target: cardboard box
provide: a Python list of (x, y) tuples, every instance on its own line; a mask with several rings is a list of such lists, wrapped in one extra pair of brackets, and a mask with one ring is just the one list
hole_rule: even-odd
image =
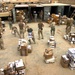
[(15, 67), (17, 71), (25, 69), (25, 64), (24, 64), (22, 59), (18, 60), (16, 60), (15, 63)]
[(51, 51), (48, 52), (50, 53), (44, 52), (44, 55), (45, 59), (49, 59), (52, 58), (53, 54), (53, 52)]
[(62, 55), (61, 57), (60, 64), (63, 66), (61, 67), (67, 68), (69, 65), (69, 60), (66, 55)]
[(21, 46), (20, 52), (21, 56), (28, 56), (28, 50), (26, 46)]
[(29, 53), (33, 52), (32, 51), (31, 45), (29, 45), (27, 46), (28, 52)]

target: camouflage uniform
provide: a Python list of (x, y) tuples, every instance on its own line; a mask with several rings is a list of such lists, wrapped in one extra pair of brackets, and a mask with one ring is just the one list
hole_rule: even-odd
[(17, 32), (18, 36), (19, 35), (20, 38), (20, 35), (18, 31), (17, 27), (13, 26), (12, 28), (12, 32), (13, 30), (15, 37)]
[(43, 26), (44, 26), (42, 22), (39, 22), (38, 25), (38, 39), (40, 39), (40, 33), (41, 35), (43, 40)]
[(35, 39), (34, 35), (33, 30), (31, 27), (30, 29), (28, 25), (27, 29), (28, 27), (27, 32), (28, 32), (28, 36), (29, 40), (28, 40), (30, 43), (31, 45), (31, 38), (35, 44)]
[(73, 22), (70, 17), (69, 19), (68, 17), (66, 27), (66, 34), (69, 34), (71, 30), (71, 27)]
[(9, 22), (9, 26), (11, 30), (12, 28), (12, 18), (10, 17), (8, 18)]
[(52, 22), (51, 27), (50, 25), (51, 29), (51, 35), (54, 36), (55, 34), (55, 22)]
[(24, 24), (22, 20), (21, 20), (19, 24), (20, 36), (21, 38), (21, 35), (23, 39), (24, 37)]
[(0, 33), (3, 33), (3, 28), (1, 20), (0, 23)]
[(60, 26), (61, 22), (61, 13), (59, 13), (59, 23), (58, 23)]
[(0, 34), (0, 49), (4, 49), (4, 45), (1, 33)]

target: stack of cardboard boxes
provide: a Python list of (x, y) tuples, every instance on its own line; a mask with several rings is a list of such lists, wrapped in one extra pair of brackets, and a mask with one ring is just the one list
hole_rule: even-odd
[(66, 55), (62, 55), (61, 57), (61, 61), (60, 62), (62, 66), (62, 67), (67, 68), (69, 65), (69, 59)]
[(67, 54), (66, 55), (62, 55), (61, 58), (61, 62), (60, 60), (61, 65), (65, 68), (70, 67), (71, 70), (75, 69), (75, 48), (69, 48)]
[(70, 33), (69, 37), (70, 39), (71, 44), (75, 44), (75, 33)]
[(24, 39), (19, 39), (18, 46), (18, 50), (20, 50), (20, 55), (23, 56), (27, 56), (29, 55), (27, 54), (32, 52), (32, 48), (31, 45), (28, 45), (26, 40)]
[(51, 47), (49, 48), (53, 48), (53, 50), (56, 46), (56, 42), (54, 36), (50, 36), (50, 37), (48, 41), (48, 45)]
[(71, 33), (68, 35), (64, 35), (64, 39), (69, 41), (71, 44), (75, 44), (75, 33)]
[(25, 75), (25, 66), (22, 59), (15, 61), (15, 70), (17, 71), (19, 75)]
[(70, 61), (70, 65), (69, 63), (70, 67), (71, 70), (75, 69), (75, 48), (69, 48), (68, 52), (67, 53), (67, 57), (68, 57)]
[(45, 61), (46, 63), (50, 63), (51, 61), (51, 63), (55, 62), (55, 58), (54, 58), (52, 49), (48, 48), (50, 49), (45, 49), (44, 55)]
[(0, 69), (2, 75), (25, 75), (25, 66), (22, 59), (18, 60), (17, 60), (13, 62), (9, 62), (7, 66), (3, 69)]
[(25, 19), (24, 15), (25, 17), (24, 12), (23, 10), (22, 10), (16, 10), (16, 21), (24, 20)]

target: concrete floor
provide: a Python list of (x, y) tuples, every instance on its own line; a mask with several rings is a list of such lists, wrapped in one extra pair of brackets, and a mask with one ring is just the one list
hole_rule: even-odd
[[(37, 24), (39, 23), (29, 23), (28, 25), (32, 28), (33, 28), (35, 34), (36, 44), (35, 43), (34, 45), (32, 41), (32, 45), (33, 50), (32, 53), (27, 56), (20, 56), (20, 54), (18, 50), (17, 52), (18, 40), (19, 39), (17, 35), (17, 37), (13, 37), (15, 36), (11, 34), (11, 30), (9, 29), (8, 22), (6, 22), (6, 31), (3, 35), (4, 44), (6, 49), (4, 50), (0, 50), (0, 68), (5, 68), (3, 67), (7, 66), (8, 63), (16, 60), (23, 59), (24, 62), (26, 66), (26, 75), (75, 75), (75, 70), (71, 70), (68, 68), (63, 68), (60, 63), (60, 61), (61, 55), (66, 54), (66, 53), (68, 49), (68, 48), (75, 47), (75, 45), (70, 45), (68, 41), (65, 41), (63, 38), (64, 33), (65, 35), (65, 25), (57, 26), (56, 27), (56, 31), (55, 38), (57, 45), (55, 49), (53, 50), (54, 54), (54, 55), (56, 58), (56, 59), (55, 63), (51, 64), (47, 64), (44, 62), (44, 58), (43, 55), (46, 48), (48, 48), (47, 43), (48, 40), (50, 35), (50, 29), (48, 24), (46, 23), (44, 23), (44, 32), (43, 30), (44, 35), (44, 39), (38, 40), (38, 36), (37, 32), (38, 34), (37, 29), (38, 31)], [(25, 38), (27, 41), (27, 31), (25, 34)], [(17, 26), (18, 24), (16, 23), (15, 25)]]

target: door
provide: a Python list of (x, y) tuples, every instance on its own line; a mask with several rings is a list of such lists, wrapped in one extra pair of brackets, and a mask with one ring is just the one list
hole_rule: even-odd
[(50, 14), (51, 7), (44, 7), (44, 19), (45, 21), (49, 18)]

